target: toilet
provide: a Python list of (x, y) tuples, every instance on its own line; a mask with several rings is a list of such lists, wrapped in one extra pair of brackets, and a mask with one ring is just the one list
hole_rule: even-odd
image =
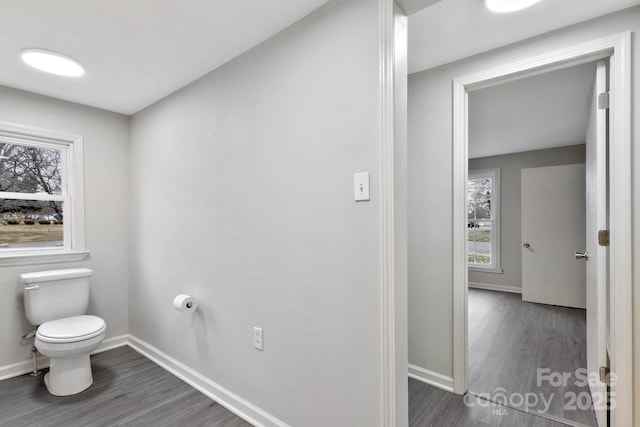
[(89, 282), (93, 270), (83, 268), (56, 270), (21, 274), (20, 279), (24, 287), (24, 301), (26, 317), (32, 325), (38, 326), (34, 344), (41, 354), (50, 358), (49, 371), (43, 379), (50, 394), (58, 396), (66, 396), (79, 393), (88, 388), (93, 381), (89, 354), (104, 340), (106, 329), (106, 323), (101, 317), (86, 315), (89, 302)]

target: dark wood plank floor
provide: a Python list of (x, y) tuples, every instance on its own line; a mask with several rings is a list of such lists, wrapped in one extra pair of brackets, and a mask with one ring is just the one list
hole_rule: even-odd
[[(40, 377), (22, 376), (0, 382), (0, 426), (22, 427), (151, 426), (250, 426), (244, 421), (128, 347), (123, 347), (93, 356), (94, 384), (86, 392), (70, 397), (54, 397), (47, 392)], [(572, 372), (586, 364), (584, 342), (584, 311), (521, 302), (520, 295), (471, 289), (469, 301), (469, 375), (470, 390), (479, 393), (490, 393), (501, 387), (509, 393), (551, 393), (548, 388), (536, 386), (536, 369), (540, 367), (559, 372)], [(409, 408), (410, 426), (510, 426), (559, 427), (563, 424), (512, 409), (492, 404), (472, 396), (462, 397), (411, 379), (409, 383)], [(592, 411), (557, 411), (563, 406), (554, 402), (552, 406), (555, 415), (590, 425), (596, 425)], [(553, 389), (560, 404), (565, 391), (581, 392), (589, 389), (577, 388), (571, 383), (565, 388)]]
[(413, 379), (409, 379), (409, 427), (416, 427), (509, 427), (567, 427), (563, 424), (509, 408), (505, 408), (476, 398), (470, 395), (462, 396), (447, 392)]
[(56, 397), (49, 394), (44, 387), (42, 376), (33, 379), (27, 375), (0, 381), (0, 426), (24, 427), (151, 426), (227, 427), (250, 426), (246, 422), (144, 357), (126, 346), (92, 356), (94, 383), (89, 389), (77, 395), (65, 397)]
[[(571, 408), (571, 395), (581, 396), (582, 407), (590, 405), (589, 386), (580, 387), (576, 385), (576, 369), (586, 368), (586, 310), (523, 302), (519, 294), (473, 289), (469, 289), (469, 391), (481, 394), (488, 394), (492, 397), (509, 396), (509, 406), (544, 412), (550, 415), (591, 426), (596, 426), (595, 414), (590, 407), (582, 409), (577, 404), (575, 409)], [(538, 387), (537, 378), (538, 368), (571, 375), (565, 386), (552, 387), (547, 380)], [(528, 393), (530, 403), (522, 402), (519, 396), (526, 397)], [(547, 405), (541, 401), (543, 397), (552, 403)], [(540, 400), (534, 405), (536, 397)], [(584, 405), (585, 397), (588, 405)]]

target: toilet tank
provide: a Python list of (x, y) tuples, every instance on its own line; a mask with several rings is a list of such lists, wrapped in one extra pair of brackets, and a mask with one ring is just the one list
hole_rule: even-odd
[(92, 270), (84, 268), (45, 271), (21, 274), (20, 280), (24, 287), (24, 301), (26, 317), (32, 325), (39, 325), (48, 321), (85, 314), (88, 308), (89, 298), (89, 281), (92, 274)]

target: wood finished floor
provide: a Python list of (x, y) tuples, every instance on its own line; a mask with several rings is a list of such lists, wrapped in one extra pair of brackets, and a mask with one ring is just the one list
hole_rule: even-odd
[(469, 395), (462, 396), (447, 392), (414, 379), (409, 379), (409, 427), (566, 427), (564, 424), (512, 409), (503, 407), (481, 400)]
[(162, 427), (185, 426), (229, 427), (250, 426), (246, 422), (144, 357), (126, 346), (92, 356), (94, 383), (89, 389), (77, 395), (65, 397), (56, 397), (49, 394), (43, 385), (43, 376), (33, 378), (27, 375), (0, 381), (0, 427), (69, 427), (146, 426)]
[[(532, 393), (538, 396), (542, 393), (546, 399), (552, 398), (547, 414), (591, 426), (596, 426), (595, 414), (592, 409), (580, 410), (565, 409), (565, 405), (571, 403), (569, 393), (585, 393), (590, 406), (589, 386), (577, 387), (575, 373), (578, 368), (586, 368), (586, 310), (523, 302), (520, 294), (474, 289), (469, 289), (469, 390), (476, 393), (487, 393), (495, 397), (500, 395), (499, 388), (503, 389), (507, 395)], [(566, 386), (552, 387), (546, 382), (537, 386), (537, 368), (548, 368), (551, 372), (572, 373)], [(530, 410), (544, 411), (544, 405), (540, 399), (537, 405), (529, 405)], [(525, 405), (516, 400), (508, 405), (522, 409)], [(532, 397), (529, 403), (535, 403)]]
[[(92, 356), (94, 383), (86, 392), (71, 397), (53, 397), (44, 388), (42, 377), (32, 378), (26, 375), (0, 382), (0, 426), (6, 427), (167, 426), (250, 426), (244, 421), (128, 347), (123, 347)], [(536, 392), (550, 393), (548, 389), (536, 387), (535, 376), (537, 367), (547, 367), (553, 371), (570, 372), (585, 366), (584, 329), (584, 311), (521, 302), (521, 295), (471, 289), (469, 300), (469, 382), (471, 390), (478, 393), (491, 392), (499, 387), (515, 393)], [(446, 392), (410, 378), (409, 383), (409, 419), (411, 427), (503, 426), (508, 427), (560, 427), (564, 424), (498, 405), (470, 396), (465, 397)], [(596, 425), (592, 411), (565, 411), (561, 416), (589, 425)], [(586, 391), (570, 386), (566, 390)], [(561, 395), (566, 389), (552, 390)]]

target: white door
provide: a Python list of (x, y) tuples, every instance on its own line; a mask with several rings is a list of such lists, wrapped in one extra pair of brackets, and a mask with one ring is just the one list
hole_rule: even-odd
[(596, 418), (600, 427), (606, 427), (606, 386), (597, 380), (599, 367), (606, 366), (606, 296), (607, 274), (607, 247), (598, 245), (598, 230), (608, 229), (607, 203), (607, 110), (598, 108), (598, 95), (607, 91), (606, 62), (600, 62), (597, 66), (595, 81), (589, 98), (586, 161), (586, 187), (587, 191), (586, 228), (586, 249), (589, 257), (586, 263), (587, 269), (587, 367), (594, 381), (590, 383)]
[(521, 173), (522, 241), (522, 299), (525, 301), (586, 309), (586, 268), (584, 262), (574, 259), (577, 251), (583, 252), (585, 247), (585, 164), (568, 165), (522, 169)]

